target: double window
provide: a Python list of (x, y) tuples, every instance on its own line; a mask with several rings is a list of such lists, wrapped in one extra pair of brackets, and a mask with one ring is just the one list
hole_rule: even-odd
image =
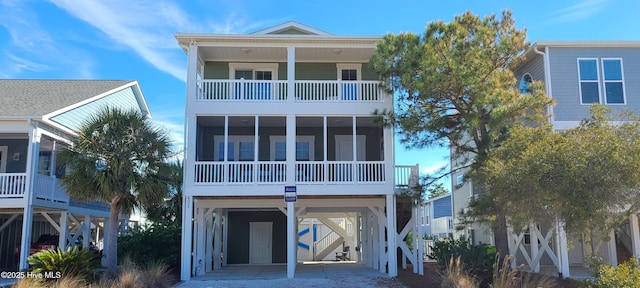
[[(581, 104), (603, 103), (604, 104), (626, 104), (622, 59), (618, 58), (580, 58), (578, 61), (579, 87), (580, 90)], [(601, 98), (601, 91), (603, 96)]]
[[(296, 161), (314, 161), (314, 136), (296, 136)], [(286, 161), (286, 136), (270, 136), (271, 146), (271, 161)]]

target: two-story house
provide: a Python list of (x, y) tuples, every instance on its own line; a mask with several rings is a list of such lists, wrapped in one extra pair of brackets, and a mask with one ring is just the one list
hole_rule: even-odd
[[(569, 129), (577, 126), (581, 120), (589, 117), (590, 104), (600, 103), (617, 113), (628, 109), (640, 114), (640, 42), (602, 41), (581, 42), (577, 41), (538, 41), (525, 53), (526, 59), (514, 72), (519, 81), (519, 86), (522, 93), (528, 93), (531, 81), (541, 81), (544, 85), (546, 93), (554, 99), (556, 105), (548, 107), (549, 118), (555, 129)], [(527, 231), (510, 235), (510, 251), (516, 258), (518, 264), (525, 264), (533, 270), (537, 271), (546, 266), (566, 277), (571, 275), (571, 267), (585, 267), (589, 251), (580, 237), (567, 236), (559, 222), (551, 227), (542, 227), (538, 225), (531, 225)], [(637, 215), (633, 214), (619, 230), (610, 232), (609, 239), (600, 246), (597, 253), (607, 262), (616, 265), (623, 257), (640, 256), (640, 236)], [(466, 207), (469, 199), (477, 194), (471, 181), (464, 182), (460, 173), (452, 176), (454, 192), (453, 202), (454, 222), (460, 210)], [(478, 225), (456, 233), (473, 237), (490, 244), (491, 233)], [(465, 184), (455, 190), (456, 184)]]
[(69, 245), (81, 245), (88, 248), (92, 241), (100, 247), (106, 233), (104, 224), (109, 216), (109, 206), (96, 202), (79, 202), (69, 197), (60, 183), (60, 178), (66, 173), (65, 168), (56, 163), (56, 153), (68, 147), (82, 124), (106, 106), (113, 106), (125, 109), (134, 109), (148, 115), (149, 111), (137, 81), (71, 80), (0, 80), (0, 270), (16, 271), (27, 268), (27, 256), (41, 246), (31, 247), (32, 243), (65, 248)]
[[(299, 246), (314, 247), (319, 250), (349, 240), (353, 259), (367, 266), (396, 276), (396, 239), (395, 190), (409, 185), (409, 178), (417, 173), (416, 166), (394, 166), (394, 131), (377, 123), (371, 113), (377, 109), (393, 109), (393, 97), (385, 91), (380, 78), (367, 65), (381, 37), (335, 35), (295, 22), (290, 22), (250, 34), (176, 34), (177, 41), (187, 55), (185, 184), (182, 250), (182, 280), (233, 264), (258, 264), (287, 263), (287, 277), (294, 277), (298, 260), (306, 258), (297, 256)], [(316, 237), (298, 238), (304, 234), (310, 218), (317, 219), (336, 233), (335, 237), (319, 248)], [(351, 233), (337, 223), (332, 218), (343, 218), (353, 228)]]

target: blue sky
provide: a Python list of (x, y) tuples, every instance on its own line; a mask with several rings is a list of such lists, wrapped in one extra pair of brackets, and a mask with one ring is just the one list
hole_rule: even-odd
[[(382, 35), (386, 33), (410, 32), (421, 33), (428, 22), (436, 20), (450, 21), (454, 16), (469, 10), (480, 15), (499, 14), (502, 9), (511, 9), (518, 27), (527, 29), (529, 41), (548, 40), (640, 40), (640, 2), (633, 0), (485, 1), (454, 0), (444, 1), (415, 0), (411, 1), (366, 1), (354, 0), (296, 1), (194, 0), (190, 1), (166, 0), (49, 0), (0, 0), (0, 78), (37, 79), (111, 79), (138, 80), (147, 100), (155, 120), (167, 126), (178, 141), (182, 142), (185, 94), (186, 57), (175, 41), (174, 33), (249, 33), (293, 20), (337, 35)], [(397, 164), (420, 164), (422, 172), (431, 171), (445, 163), (446, 150), (436, 149), (409, 152), (397, 145)]]

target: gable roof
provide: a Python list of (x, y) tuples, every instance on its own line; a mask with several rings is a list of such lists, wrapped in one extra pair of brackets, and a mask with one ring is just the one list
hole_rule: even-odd
[(332, 34), (294, 21), (290, 21), (285, 23), (251, 33), (255, 35), (278, 34), (283, 34), (314, 35), (332, 35)]
[(90, 99), (101, 94), (118, 88), (135, 81), (111, 80), (24, 80), (13, 79), (9, 80), (0, 80), (0, 116), (42, 116)]

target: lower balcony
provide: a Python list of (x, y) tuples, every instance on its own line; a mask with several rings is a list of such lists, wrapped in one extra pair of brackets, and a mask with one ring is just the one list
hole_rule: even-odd
[[(96, 209), (105, 211), (109, 209), (108, 205), (97, 201), (78, 201), (70, 198), (65, 189), (61, 184), (58, 178), (40, 174), (36, 174), (33, 184), (33, 195), (35, 200), (40, 200), (40, 204), (52, 203), (65, 204), (82, 208)], [(27, 173), (0, 173), (0, 199), (24, 199), (28, 195), (26, 183), (31, 180)]]
[[(233, 162), (200, 161), (195, 163), (194, 184), (199, 185), (251, 184), (285, 184), (287, 177), (287, 162), (279, 161)], [(386, 163), (382, 161), (295, 161), (295, 184), (335, 184), (358, 183), (385, 183), (390, 180), (385, 171)], [(395, 166), (395, 186), (401, 188), (406, 187), (417, 180), (418, 166)]]

